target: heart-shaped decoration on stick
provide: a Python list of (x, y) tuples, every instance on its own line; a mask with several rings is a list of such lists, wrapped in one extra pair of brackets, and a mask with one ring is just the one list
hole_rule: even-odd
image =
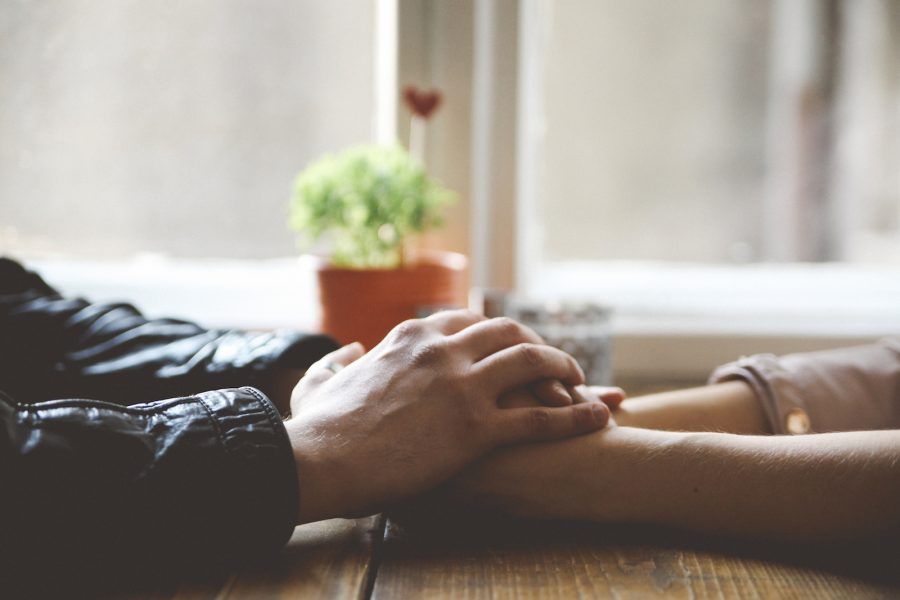
[(412, 113), (417, 116), (428, 119), (440, 105), (442, 98), (441, 93), (436, 90), (420, 90), (413, 86), (406, 86), (403, 91), (403, 96), (406, 104)]

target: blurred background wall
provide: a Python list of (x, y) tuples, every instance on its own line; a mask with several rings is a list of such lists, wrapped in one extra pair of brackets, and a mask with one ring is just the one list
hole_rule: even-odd
[(285, 222), (292, 177), (311, 159), (371, 139), (373, 114), (374, 1), (366, 0), (306, 1), (284, 0), (72, 0), (41, 2), (7, 0), (0, 7), (0, 234), (9, 250), (22, 254), (64, 254), (89, 257), (125, 256), (138, 252), (158, 252), (178, 256), (264, 257), (289, 255), (298, 252)]
[(771, 4), (766, 2), (696, 1), (682, 2), (557, 1), (545, 4), (542, 26), (547, 28), (540, 91), (544, 99), (543, 130), (538, 197), (547, 260), (653, 259), (726, 261), (749, 254), (759, 243), (765, 168), (765, 123)]
[(286, 216), (293, 178), (309, 161), (359, 142), (407, 139), (409, 113), (397, 94), (405, 84), (438, 89), (445, 100), (428, 125), (427, 169), (460, 197), (442, 227), (421, 243), (470, 254), (473, 283), (555, 301), (584, 299), (613, 307), (616, 373), (701, 380), (714, 365), (754, 351), (789, 352), (865, 341), (900, 331), (900, 6), (898, 0), (191, 0), (0, 0), (0, 252), (25, 259), (66, 292), (103, 300), (128, 298), (155, 315), (179, 315), (217, 325), (314, 327), (315, 287), (303, 278)]
[[(445, 102), (429, 126), (428, 169), (461, 197), (429, 244), (476, 254), (491, 245), (489, 282), (510, 287), (516, 258), (528, 253), (527, 264), (618, 259), (718, 263), (769, 261), (900, 261), (900, 3), (895, 0), (501, 0), (479, 3), (474, 0), (221, 0), (67, 0), (52, 2), (5, 1), (0, 12), (0, 250), (27, 256), (123, 257), (144, 251), (178, 257), (276, 258), (298, 252), (284, 221), (292, 179), (311, 159), (373, 138), (376, 110), (378, 13), (387, 4), (395, 11), (396, 88), (408, 84), (441, 89)], [(399, 101), (396, 105), (396, 137), (405, 142), (408, 113)]]

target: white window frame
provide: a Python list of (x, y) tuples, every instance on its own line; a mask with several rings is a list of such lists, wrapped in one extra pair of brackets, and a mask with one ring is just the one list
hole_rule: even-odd
[[(535, 60), (540, 59), (541, 36), (526, 36), (522, 32), (542, 30), (541, 0), (499, 0), (455, 7), (454, 19), (461, 19), (458, 11), (471, 10), (473, 33), (471, 123), (459, 130), (458, 148), (438, 154), (438, 160), (457, 160), (466, 149), (480, 162), (469, 170), (470, 189), (461, 189), (461, 207), (470, 221), (468, 245), (472, 262), (481, 266), (473, 274), (473, 286), (506, 288), (535, 299), (582, 299), (610, 305), (614, 310), (613, 330), (615, 337), (614, 368), (617, 378), (699, 381), (715, 366), (742, 355), (760, 352), (786, 353), (868, 342), (884, 335), (900, 335), (900, 267), (885, 265), (824, 264), (774, 264), (718, 266), (640, 262), (543, 263), (533, 181), (539, 148), (532, 141), (539, 125), (522, 117), (540, 109), (540, 98), (527, 92), (535, 87)], [(42, 261), (32, 264), (66, 293), (86, 295), (96, 300), (132, 299), (153, 316), (183, 316), (210, 326), (313, 329), (319, 324), (315, 284), (294, 258), (265, 261), (188, 261), (146, 257), (112, 262)], [(398, 23), (406, 6), (426, 3), (430, 0), (379, 0), (378, 67), (393, 84), (379, 86), (376, 138), (385, 142), (397, 137), (397, 87), (406, 83), (404, 51), (428, 57), (434, 70), (455, 59), (417, 41), (412, 49), (398, 39)], [(437, 31), (446, 12), (420, 10), (415, 17), (438, 21), (417, 24)], [(510, 78), (509, 56), (520, 65)], [(451, 89), (443, 88), (448, 97), (457, 97)], [(783, 299), (773, 290), (782, 285)]]
[[(487, 130), (495, 133), (472, 152), (482, 160), (501, 160), (511, 134), (490, 128), (495, 113), (512, 102), (517, 106), (515, 203), (513, 214), (498, 215), (489, 208), (490, 197), (483, 190), (498, 188), (495, 171), (489, 168), (486, 175), (473, 174), (472, 216), (474, 241), (471, 246), (473, 262), (487, 265), (473, 281), (484, 287), (502, 286), (495, 274), (514, 268), (516, 294), (538, 300), (588, 300), (611, 306), (614, 311), (613, 327), (616, 343), (615, 370), (618, 376), (696, 380), (705, 376), (716, 365), (739, 356), (758, 352), (787, 353), (869, 342), (883, 336), (900, 335), (900, 266), (790, 262), (801, 257), (805, 240), (789, 240), (787, 251), (782, 241), (793, 229), (780, 218), (784, 201), (775, 194), (769, 201), (770, 217), (766, 223), (772, 233), (767, 256), (786, 262), (743, 265), (678, 264), (644, 261), (546, 262), (541, 255), (541, 230), (536, 208), (543, 122), (533, 116), (543, 114), (540, 80), (551, 4), (537, 0), (498, 3), (475, 13), (475, 74), (472, 98), (478, 120), (473, 120), (473, 143), (477, 144)], [(514, 89), (498, 89), (490, 66), (512, 45), (518, 57), (518, 86)], [(515, 222), (514, 261), (508, 262), (490, 238), (501, 223)], [(823, 27), (815, 3), (806, 3), (806, 11), (785, 11), (807, 28)], [(497, 28), (496, 22), (517, 17), (520, 26), (515, 37)], [(801, 45), (795, 48), (801, 62), (816, 50)], [(820, 75), (812, 64), (798, 75), (812, 77)], [(807, 40), (815, 40), (814, 32), (808, 31)]]

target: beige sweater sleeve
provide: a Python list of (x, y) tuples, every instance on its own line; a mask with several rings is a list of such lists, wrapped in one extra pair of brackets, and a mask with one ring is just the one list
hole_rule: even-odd
[(900, 428), (900, 339), (885, 339), (875, 344), (824, 351), (780, 356), (762, 354), (744, 358), (717, 368), (710, 377), (710, 383), (739, 379), (747, 381), (755, 391), (775, 434)]

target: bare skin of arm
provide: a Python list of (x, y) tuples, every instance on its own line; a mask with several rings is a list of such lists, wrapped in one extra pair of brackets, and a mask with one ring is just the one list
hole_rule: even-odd
[(752, 388), (741, 380), (702, 387), (655, 394), (624, 400), (617, 408), (614, 415), (618, 425), (673, 431), (715, 431), (739, 434), (770, 434), (771, 430)]
[[(584, 374), (572, 356), (540, 343), (536, 333), (508, 319), (487, 319), (466, 311), (448, 311), (400, 324), (367, 354), (360, 344), (350, 344), (322, 358), (295, 387), (291, 402), (292, 418), (285, 422), (300, 485), (298, 523), (373, 514), (385, 506), (433, 488), (481, 457), (504, 445), (544, 441), (588, 433), (606, 426), (610, 413), (603, 403), (574, 403), (567, 390), (584, 383)], [(498, 399), (513, 390), (547, 387), (548, 391), (558, 388), (554, 406), (539, 406), (537, 398), (530, 406), (503, 408)], [(344, 366), (337, 374), (329, 364)]]
[(665, 525), (702, 532), (753, 538), (797, 540), (838, 539), (895, 531), (900, 523), (900, 431), (845, 432), (799, 436), (747, 436), (719, 433), (668, 432), (625, 427), (611, 427), (603, 431), (561, 442), (506, 449), (486, 459), (456, 480), (454, 493), (470, 501), (492, 505), (522, 517), (571, 519), (601, 522), (635, 522)]
[(619, 425), (593, 434), (556, 443), (514, 447), (494, 454), (457, 478), (453, 492), (466, 501), (491, 504), (518, 516), (613, 522), (643, 522), (740, 537), (795, 540), (836, 539), (897, 531), (900, 524), (900, 430), (847, 432), (794, 436), (752, 435), (769, 432), (753, 393), (744, 383), (735, 382), (626, 400), (613, 413)]

